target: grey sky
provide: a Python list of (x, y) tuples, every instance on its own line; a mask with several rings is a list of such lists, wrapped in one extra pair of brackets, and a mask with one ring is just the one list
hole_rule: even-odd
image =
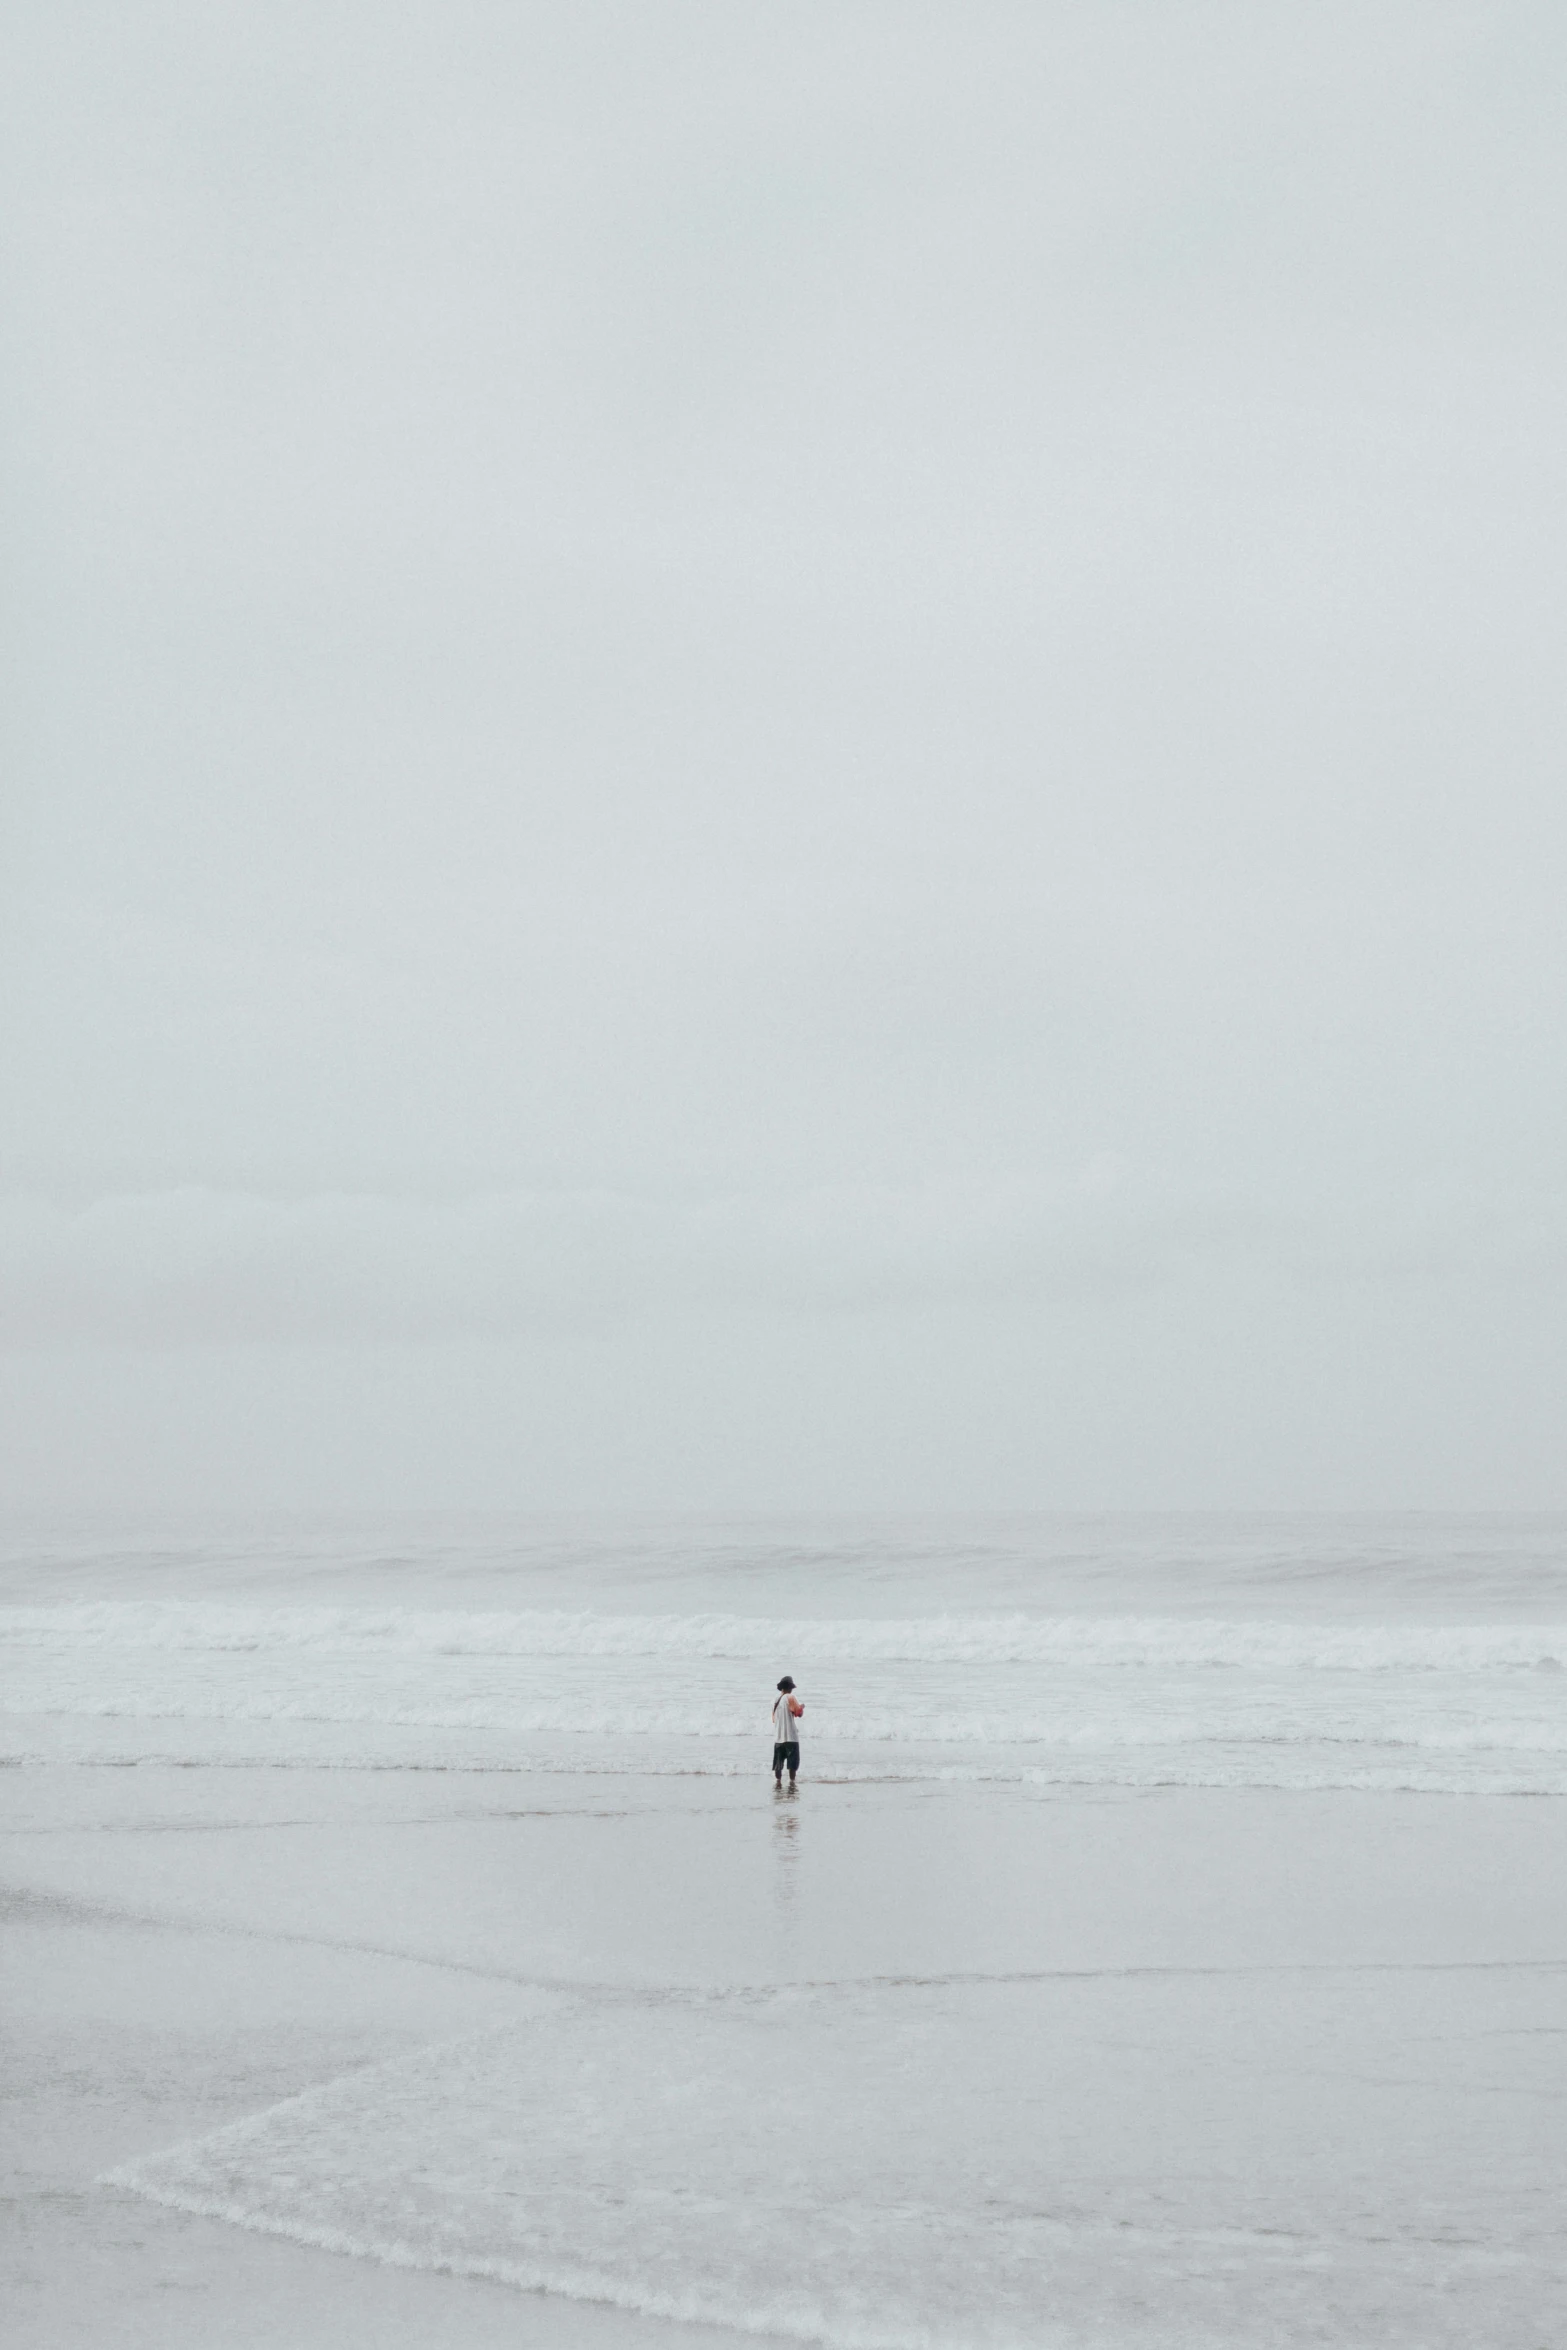
[(1566, 1276), (1567, 23), (1558, 8), (1113, 6), (1062, 8), (8, 8), (0, 86), (6, 684), (0, 899), (0, 1497), (15, 1500), (965, 1505), (1562, 1503)]

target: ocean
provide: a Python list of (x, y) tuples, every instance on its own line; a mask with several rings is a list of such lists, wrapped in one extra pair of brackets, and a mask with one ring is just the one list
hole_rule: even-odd
[[(270, 2239), (313, 2272), (418, 2275), (429, 2293), (483, 2292), (548, 2341), (569, 2318), (607, 2341), (765, 2339), (864, 2350), (1002, 2350), (1014, 2344), (1458, 2344), (1541, 2350), (1567, 2308), (1567, 1909), (1560, 1849), (1567, 1781), (1567, 1520), (1140, 1517), (835, 1523), (438, 1521), (181, 1529), (10, 1528), (0, 1555), (9, 1894), (57, 1963), (70, 1933), (222, 1951), (217, 1970), (269, 1957), (267, 2066), (232, 2056), (220, 2095), (193, 2087), (176, 2133), (129, 2090), (93, 2130), (92, 2197), (203, 2242)], [(805, 1699), (799, 1791), (774, 1793), (769, 1707), (785, 1670)], [(252, 1992), (235, 1983), (200, 2025), (208, 2053), (253, 2032)], [(327, 1961), (375, 1973), (374, 1996), (310, 1990)], [(132, 2022), (92, 2025), (109, 2073)], [(39, 2058), (39, 2112), (71, 2097)], [(322, 2325), (341, 2342), (345, 2287), (333, 2286)]]

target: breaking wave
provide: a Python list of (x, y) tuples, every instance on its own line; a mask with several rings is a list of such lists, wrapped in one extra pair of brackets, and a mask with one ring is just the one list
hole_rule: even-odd
[(767, 1661), (780, 1656), (817, 1662), (988, 1666), (1021, 1665), (1286, 1671), (1479, 1673), (1562, 1669), (1567, 1660), (1567, 1624), (1370, 1624), (1144, 1616), (1118, 1618), (956, 1614), (897, 1618), (762, 1618), (719, 1613), (614, 1615), (585, 1611), (493, 1612), (288, 1608), (149, 1601), (0, 1609), (0, 1647), (138, 1649), (217, 1654), (303, 1651), (346, 1657)]

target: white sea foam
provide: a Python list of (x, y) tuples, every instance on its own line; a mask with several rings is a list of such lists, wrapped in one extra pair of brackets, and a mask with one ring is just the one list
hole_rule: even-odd
[[(1461, 2156), (1428, 2131), (1429, 2096), (1472, 2066), (1451, 1991), (1348, 1974), (1306, 1988), (1288, 2007), (1236, 1980), (1009, 1981), (563, 2002), (548, 2019), (348, 2076), (195, 2143), (120, 2169), (112, 2182), (177, 2207), (350, 2252), (850, 2350), (1014, 2350), (1014, 2345), (1318, 2339), (1428, 2345), (1531, 2338), (1515, 2325), (1551, 2305), (1567, 2277), (1551, 2164), (1536, 2134), (1515, 2126), (1531, 2092), (1522, 2065), (1500, 2078), (1488, 2053), (1490, 2100)], [(1083, 2031), (1110, 2036), (1086, 2072), (1077, 2051)]]
[(785, 1662), (808, 1686), (807, 1750), (815, 1767), (920, 1775), (962, 1766), (1034, 1783), (1377, 1785), (1548, 1792), (1567, 1789), (1567, 1711), (1561, 1695), (1567, 1624), (1480, 1622), (957, 1613), (911, 1617), (540, 1610), (482, 1611), (133, 1600), (0, 1609), (10, 1748), (29, 1752), (25, 1723), (39, 1719), (272, 1727), (277, 1735), (336, 1727), (339, 1747), (320, 1759), (353, 1759), (356, 1734), (405, 1734), (406, 1760), (420, 1759), (422, 1738), (462, 1734), (542, 1767), (683, 1752), (689, 1768), (732, 1768), (762, 1735), (775, 1671)]
[(343, 1656), (768, 1660), (781, 1654), (852, 1661), (936, 1664), (1081, 1663), (1107, 1667), (1245, 1668), (1353, 1672), (1560, 1669), (1567, 1658), (1567, 1623), (1342, 1623), (1143, 1616), (1109, 1617), (950, 1614), (907, 1618), (775, 1618), (712, 1613), (622, 1615), (588, 1611), (472, 1612), (257, 1606), (141, 1601), (0, 1609), (0, 1644), (217, 1651), (304, 1650)]

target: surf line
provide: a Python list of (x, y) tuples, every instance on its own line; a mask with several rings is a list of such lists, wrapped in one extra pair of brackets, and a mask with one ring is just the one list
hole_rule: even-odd
[(1236, 1965), (1179, 1965), (1146, 1963), (1016, 1970), (954, 1970), (929, 1974), (891, 1973), (829, 1977), (780, 1977), (717, 1986), (675, 1982), (627, 1983), (589, 1976), (534, 1974), (370, 1942), (282, 1929), (140, 1912), (71, 1895), (14, 1885), (0, 1888), (0, 1907), (84, 1922), (100, 1921), (143, 1931), (243, 1940), (332, 1951), (532, 1990), (626, 2005), (753, 2001), (787, 1993), (976, 1987), (1058, 1982), (1229, 1979), (1273, 1977), (1567, 1972), (1567, 1957), (1385, 1961), (1265, 1961)]

